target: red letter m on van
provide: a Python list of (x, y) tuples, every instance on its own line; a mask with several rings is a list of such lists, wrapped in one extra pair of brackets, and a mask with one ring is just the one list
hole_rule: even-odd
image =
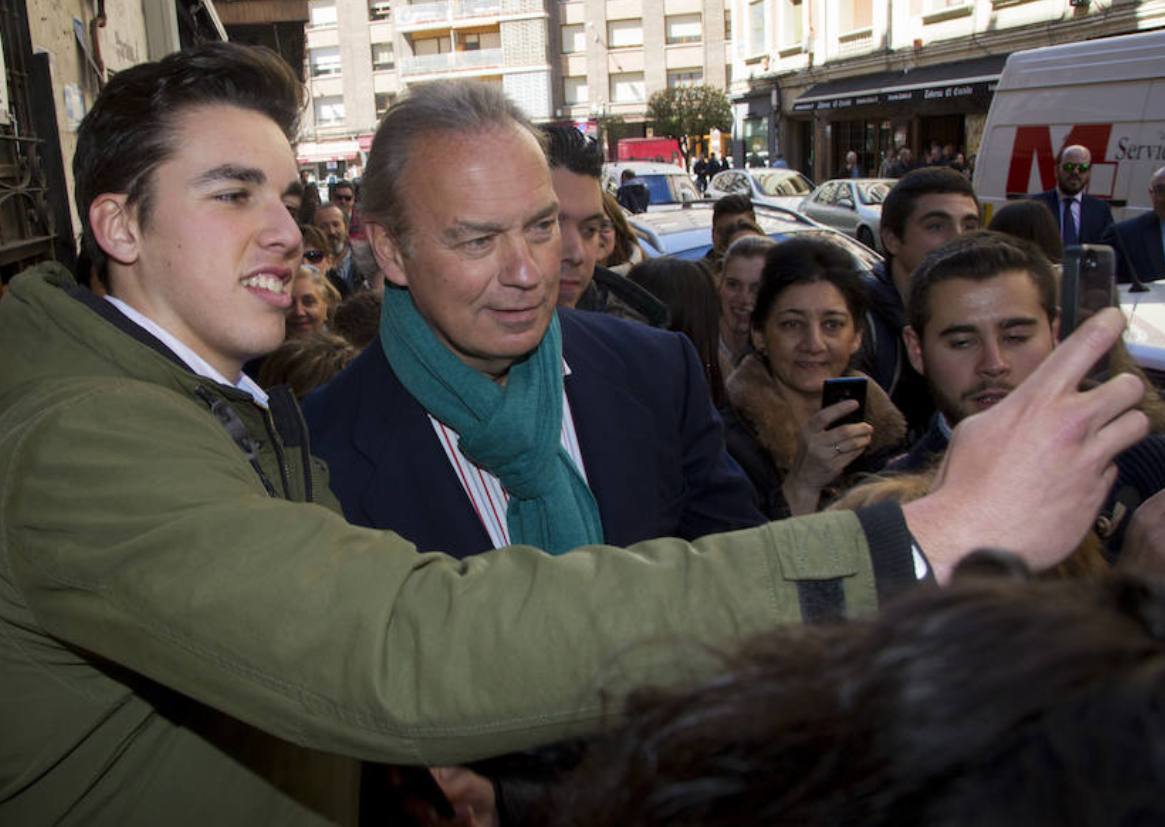
[[(1028, 195), (1028, 183), (1033, 160), (1037, 165), (1041, 190), (1048, 190), (1056, 185), (1055, 158), (1059, 148), (1053, 151), (1050, 125), (1017, 127), (1010, 162), (1006, 186), (1007, 197)], [(1073, 126), (1061, 146), (1082, 145), (1090, 151), (1093, 163), (1104, 163), (1113, 124), (1087, 124)]]

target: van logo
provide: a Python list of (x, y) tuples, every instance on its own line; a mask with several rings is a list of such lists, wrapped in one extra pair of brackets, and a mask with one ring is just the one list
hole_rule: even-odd
[(1073, 126), (1060, 144), (1053, 147), (1051, 127), (1047, 125), (1018, 126), (1013, 144), (1005, 192), (1009, 198), (1028, 194), (1033, 163), (1038, 173), (1040, 191), (1050, 190), (1056, 185), (1055, 160), (1057, 152), (1065, 146), (1082, 145), (1090, 151), (1092, 157), (1093, 175), (1089, 190), (1091, 194), (1102, 198), (1111, 197), (1115, 174), (1116, 163), (1106, 158), (1112, 128), (1112, 124), (1085, 124)]

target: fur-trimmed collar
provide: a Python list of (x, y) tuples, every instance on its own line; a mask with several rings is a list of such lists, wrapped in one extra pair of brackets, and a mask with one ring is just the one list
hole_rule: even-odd
[[(781, 395), (760, 354), (748, 354), (727, 380), (726, 387), (729, 401), (739, 417), (747, 423), (756, 434), (759, 442), (769, 454), (778, 470), (784, 473), (790, 468), (796, 454), (798, 426), (790, 406)], [(871, 378), (867, 385), (866, 420), (874, 426), (872, 442), (865, 452), (867, 456), (877, 455), (902, 443), (906, 434), (906, 420), (882, 389)], [(857, 371), (849, 371), (844, 375), (869, 378)]]

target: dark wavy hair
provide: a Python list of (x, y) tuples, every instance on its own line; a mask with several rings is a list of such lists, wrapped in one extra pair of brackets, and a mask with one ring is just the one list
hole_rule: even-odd
[(689, 689), (640, 689), (627, 703), (625, 724), (592, 751), (555, 803), (560, 827), (731, 825), (993, 826), (1155, 824), (1165, 822), (1165, 586), (1131, 577), (1030, 582), (978, 576), (946, 589), (918, 587), (874, 619), (844, 625), (782, 630), (763, 635), (728, 660), (721, 675)]
[(860, 333), (863, 329), (867, 303), (867, 297), (858, 265), (851, 254), (837, 244), (824, 238), (793, 238), (776, 244), (766, 255), (759, 289), (751, 320), (752, 329), (759, 331), (763, 330), (774, 305), (784, 291), (793, 285), (823, 282), (831, 284), (841, 293), (856, 328)]
[(1055, 217), (1044, 202), (1026, 199), (1005, 203), (993, 215), (987, 229), (1029, 241), (1037, 245), (1051, 263), (1059, 264), (1063, 258), (1063, 244)]
[(129, 205), (136, 205), (140, 223), (147, 227), (152, 213), (153, 171), (175, 153), (175, 123), (190, 108), (212, 105), (230, 105), (258, 112), (272, 119), (291, 141), (302, 106), (303, 88), (290, 66), (275, 52), (265, 47), (217, 41), (177, 52), (155, 62), (139, 64), (113, 75), (80, 125), (73, 161), (75, 200), (81, 224), (83, 246), (104, 282), (107, 256), (97, 243), (88, 219), (90, 204), (104, 193), (126, 193)]

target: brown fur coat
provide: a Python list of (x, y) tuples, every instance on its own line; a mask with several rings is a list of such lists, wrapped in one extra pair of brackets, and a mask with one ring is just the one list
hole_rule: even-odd
[[(796, 454), (799, 427), (787, 402), (781, 397), (776, 384), (759, 354), (748, 354), (729, 378), (726, 385), (729, 402), (739, 418), (748, 425), (783, 477), (791, 467)], [(874, 428), (872, 441), (865, 454), (866, 458), (884, 456), (900, 447), (906, 435), (906, 423), (903, 416), (876, 382), (870, 379), (867, 386), (866, 419)], [(850, 371), (845, 376), (865, 376), (857, 371)]]

